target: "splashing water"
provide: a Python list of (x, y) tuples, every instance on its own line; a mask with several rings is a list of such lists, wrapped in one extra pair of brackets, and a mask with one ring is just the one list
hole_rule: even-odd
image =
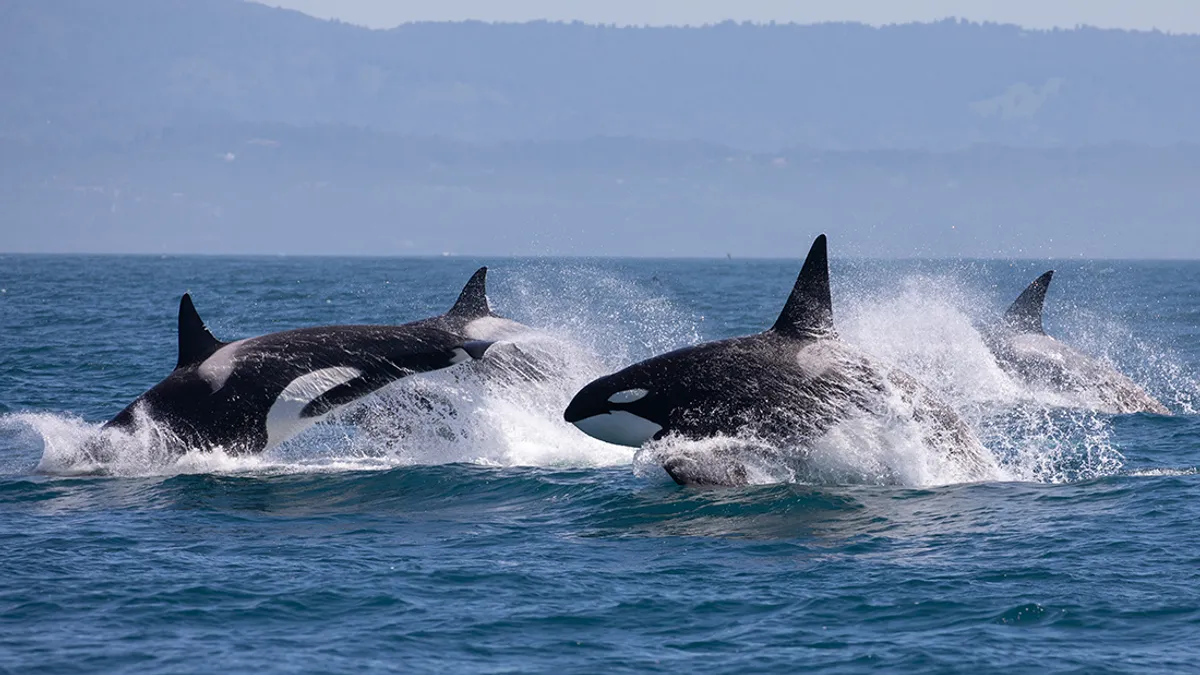
[[(463, 462), (508, 466), (601, 466), (627, 464), (633, 455), (631, 450), (593, 440), (562, 421), (562, 411), (576, 390), (606, 370), (594, 354), (572, 342), (533, 332), (515, 339), (514, 345), (495, 345), (483, 361), (402, 382), (349, 413), (357, 423), (358, 433), (349, 441), (351, 455), (389, 457), (402, 464), (435, 464)], [(514, 367), (512, 349), (519, 346), (520, 368)]]
[(1060, 405), (1064, 402), (1053, 394), (1038, 401), (1037, 394), (1013, 379), (1001, 368), (992, 355), (974, 321), (962, 308), (981, 305), (980, 300), (947, 278), (907, 277), (895, 291), (851, 298), (839, 316), (839, 331), (843, 337), (885, 362), (895, 364), (915, 377), (968, 417), (975, 418), (992, 410), (1025, 403)]
[[(481, 362), (402, 381), (262, 456), (232, 456), (220, 451), (167, 452), (162, 429), (145, 419), (133, 435), (121, 435), (67, 414), (23, 413), (0, 415), (0, 430), (36, 436), (43, 449), (36, 470), (52, 474), (154, 475), (183, 473), (300, 472), (379, 469), (412, 464), (473, 463), (504, 466), (596, 467), (629, 464), (643, 476), (662, 476), (661, 464), (667, 457), (685, 455), (713, 463), (714, 471), (742, 471), (749, 483), (883, 484), (934, 485), (966, 481), (962, 471), (924, 440), (924, 428), (903, 416), (859, 417), (844, 422), (804, 448), (780, 448), (753, 438), (719, 438), (695, 443), (666, 438), (637, 452), (593, 440), (562, 421), (561, 413), (575, 392), (587, 382), (636, 360), (701, 340), (697, 319), (637, 280), (584, 266), (566, 268), (532, 264), (507, 279), (496, 304), (510, 317), (537, 328), (504, 348), (518, 348), (534, 360), (536, 372), (514, 372)], [(881, 361), (910, 373), (959, 411), (999, 462), (995, 479), (1046, 482), (1074, 481), (1117, 473), (1125, 459), (1114, 444), (1107, 416), (1071, 409), (1077, 403), (1059, 393), (1032, 389), (1006, 375), (989, 352), (970, 308), (986, 306), (980, 295), (948, 278), (916, 275), (889, 289), (840, 299), (838, 320), (841, 336)], [(1138, 342), (1143, 363), (1165, 381), (1178, 408), (1188, 412), (1195, 384), (1169, 356)], [(1103, 356), (1128, 337), (1110, 323), (1090, 341), (1081, 341), (1080, 347)]]
[[(951, 412), (928, 399), (928, 392), (915, 388), (909, 378), (893, 380), (894, 372), (880, 378), (881, 391), (863, 402), (867, 407), (857, 409), (815, 438), (799, 445), (781, 444), (744, 433), (699, 441), (670, 437), (646, 445), (635, 458), (635, 469), (643, 475), (651, 474), (653, 466), (671, 466), (676, 474), (681, 466), (689, 482), (730, 485), (776, 483), (898, 485), (925, 486), (1012, 478), (997, 463), (991, 454)], [(827, 399), (830, 407), (824, 414), (841, 415), (839, 410), (859, 406), (855, 402)], [(779, 419), (804, 413), (777, 411)]]
[[(139, 413), (134, 433), (104, 429), (76, 417), (43, 413), (0, 416), (4, 428), (31, 431), (43, 446), (38, 472), (59, 475), (167, 475), (185, 473), (266, 473), (380, 469), (417, 464), (473, 463), (502, 466), (588, 467), (630, 464), (633, 450), (594, 440), (562, 421), (562, 413), (573, 394), (586, 383), (641, 355), (696, 341), (695, 323), (661, 297), (647, 295), (634, 283), (588, 268), (576, 268), (555, 276), (536, 266), (514, 280), (512, 296), (499, 296), (506, 313), (538, 327), (492, 347), (484, 361), (406, 379), (335, 414), (329, 420), (262, 455), (231, 455), (219, 449), (177, 453), (178, 441), (163, 436), (170, 431)], [(583, 296), (572, 297), (566, 289), (582, 289)]]
[[(1013, 480), (1056, 482), (1085, 480), (1118, 472), (1125, 460), (1112, 439), (1109, 416), (1087, 410), (1095, 404), (1089, 392), (1058, 392), (1025, 384), (1009, 376), (998, 364), (979, 329), (986, 320), (964, 309), (988, 306), (986, 300), (949, 277), (909, 276), (893, 290), (851, 298), (841, 318), (842, 336), (887, 362), (895, 364), (915, 376), (962, 413), (983, 441), (1000, 459), (1005, 473)], [(1174, 394), (1167, 397), (1187, 414), (1194, 384), (1170, 355), (1133, 339), (1113, 321), (1090, 317), (1079, 348), (1102, 359), (1125, 345), (1135, 344), (1139, 354), (1154, 354), (1140, 359), (1139, 379), (1164, 384)]]
[[(501, 299), (507, 315), (537, 328), (514, 338), (512, 345), (495, 345), (482, 362), (405, 381), (369, 402), (354, 415), (364, 422), (350, 445), (353, 453), (368, 456), (383, 454), (406, 464), (432, 464), (466, 462), (507, 466), (605, 466), (629, 464), (634, 451), (590, 438), (562, 420), (562, 413), (575, 393), (587, 383), (636, 359), (699, 341), (695, 321), (676, 309), (666, 298), (650, 295), (634, 282), (584, 266), (562, 270), (534, 267), (511, 281), (512, 294)], [(530, 358), (514, 361), (527, 367), (513, 367), (514, 360), (506, 353), (514, 347)]]
[(170, 432), (138, 412), (134, 433), (102, 429), (102, 425), (90, 423), (77, 417), (44, 413), (21, 413), (0, 417), (0, 430), (18, 433), (33, 433), (42, 445), (42, 453), (35, 470), (39, 473), (68, 476), (108, 475), (113, 476), (135, 476), (215, 473), (232, 473), (261, 470), (271, 465), (262, 458), (254, 456), (231, 456), (220, 450), (194, 450), (181, 454), (173, 449), (179, 447), (178, 442), (165, 437)]
[(538, 266), (528, 270), (510, 282), (513, 290), (506, 304), (514, 318), (552, 336), (579, 346), (601, 362), (605, 368), (612, 370), (642, 359), (703, 340), (696, 317), (677, 308), (670, 300), (638, 280), (617, 276), (589, 266), (554, 268)]
[(1001, 459), (1005, 471), (1011, 480), (1058, 483), (1088, 480), (1117, 473), (1124, 467), (1124, 457), (1114, 443), (1107, 416), (1088, 411), (1065, 408), (1049, 408), (1033, 405), (1021, 405), (1009, 409), (997, 411), (981, 419), (978, 428), (981, 439)]

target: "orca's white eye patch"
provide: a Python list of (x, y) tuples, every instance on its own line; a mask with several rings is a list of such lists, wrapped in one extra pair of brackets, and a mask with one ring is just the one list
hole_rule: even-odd
[(649, 394), (649, 390), (638, 388), (621, 391), (613, 394), (607, 399), (611, 403), (630, 403), (641, 399)]

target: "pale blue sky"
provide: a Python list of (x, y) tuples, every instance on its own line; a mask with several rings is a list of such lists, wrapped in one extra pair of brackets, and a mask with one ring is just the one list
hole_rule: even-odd
[(876, 24), (934, 20), (954, 16), (980, 21), (988, 20), (1040, 28), (1086, 24), (1095, 26), (1161, 30), (1178, 33), (1200, 33), (1200, 0), (826, 0), (821, 2), (789, 0), (436, 0), (261, 0), (268, 4), (287, 7), (325, 18), (333, 18), (374, 27), (389, 27), (412, 21), (480, 19), (489, 21), (576, 20), (597, 23), (638, 24), (702, 24), (727, 20), (816, 22), (847, 20)]

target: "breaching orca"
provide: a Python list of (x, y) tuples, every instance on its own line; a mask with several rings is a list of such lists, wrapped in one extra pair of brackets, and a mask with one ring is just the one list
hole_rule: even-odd
[[(866, 355), (838, 339), (834, 330), (825, 235), (816, 238), (782, 313), (772, 328), (760, 334), (700, 344), (648, 359), (590, 383), (577, 393), (563, 416), (587, 434), (607, 442), (637, 447), (653, 439), (675, 436), (690, 440), (745, 436), (767, 440), (777, 446), (797, 448), (790, 460), (803, 462), (805, 448), (840, 422), (855, 416), (902, 416), (919, 423), (924, 444), (941, 452), (957, 466), (965, 480), (989, 478), (994, 467), (993, 460), (958, 414), (904, 372), (882, 368)], [(709, 466), (685, 455), (663, 459), (662, 464), (674, 480), (680, 483), (738, 484), (747, 481), (744, 469)]]
[(200, 318), (188, 293), (181, 298), (178, 322), (178, 360), (172, 374), (139, 397), (104, 426), (132, 432), (143, 419), (151, 423), (158, 438), (177, 449), (223, 449), (232, 453), (253, 453), (270, 449), (319, 421), (328, 414), (399, 379), (481, 357), (491, 343), (468, 340), (435, 325), (419, 322), (397, 326), (371, 325), (322, 326), (284, 331), (226, 343), (215, 338)]
[(1087, 356), (1046, 334), (1043, 324), (1043, 309), (1046, 294), (1054, 273), (1053, 269), (1040, 276), (1028, 286), (1008, 309), (998, 327), (985, 334), (986, 342), (1001, 367), (1012, 376), (1030, 385), (1069, 396), (1080, 406), (1111, 414), (1125, 414), (1143, 412), (1169, 415), (1169, 410), (1141, 387), (1109, 365)]

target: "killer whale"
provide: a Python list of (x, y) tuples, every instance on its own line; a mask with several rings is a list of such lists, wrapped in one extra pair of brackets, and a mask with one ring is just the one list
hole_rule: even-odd
[(414, 322), (414, 325), (435, 327), (461, 336), (465, 339), (495, 341), (515, 336), (532, 329), (524, 325), (498, 315), (492, 309), (487, 294), (486, 286), (488, 267), (484, 266), (476, 270), (464, 286), (453, 306), (444, 314)]
[(102, 429), (132, 432), (143, 422), (151, 422), (158, 440), (177, 449), (221, 449), (238, 454), (262, 452), (279, 445), (340, 408), (402, 378), (447, 367), (465, 361), (482, 358), (490, 342), (467, 340), (434, 324), (419, 321), (403, 325), (338, 325), (295, 329), (224, 343), (211, 334), (196, 310), (189, 293), (181, 297), (178, 319), (178, 357), (174, 371), (111, 419)]
[(1047, 334), (1044, 328), (1043, 315), (1045, 298), (1055, 271), (1049, 270), (1030, 283), (1006, 311), (998, 325), (985, 333), (985, 341), (1001, 368), (1012, 377), (1026, 384), (1069, 396), (1072, 402), (1079, 406), (1110, 414), (1127, 414), (1141, 412), (1169, 415), (1171, 411), (1140, 386), (1108, 364), (1090, 357)]
[[(826, 239), (823, 234), (815, 240), (780, 316), (771, 328), (759, 334), (699, 344), (656, 356), (589, 383), (577, 393), (563, 414), (565, 419), (590, 436), (612, 443), (636, 447), (652, 440), (673, 436), (691, 440), (738, 436), (767, 439), (776, 446), (796, 448), (789, 459), (803, 461), (804, 449), (839, 423), (857, 415), (875, 416), (902, 415), (920, 424), (924, 444), (937, 449), (956, 465), (966, 481), (991, 477), (995, 462), (957, 413), (903, 371), (883, 368), (865, 354), (838, 339), (833, 322)], [(665, 457), (661, 465), (680, 484), (739, 484), (747, 481), (744, 469), (715, 466), (683, 454)]]
[(492, 308), (487, 291), (488, 266), (476, 270), (465, 284), (454, 303), (445, 313), (418, 321), (416, 325), (447, 331), (466, 341), (485, 341), (491, 344), (482, 358), (432, 377), (404, 383), (368, 405), (355, 406), (340, 414), (339, 419), (351, 424), (376, 443), (410, 443), (432, 438), (438, 443), (457, 437), (463, 427), (457, 422), (464, 408), (463, 391), (470, 391), (473, 403), (492, 397), (511, 400), (513, 395), (522, 397), (533, 390), (542, 393), (563, 390), (562, 397), (568, 395), (563, 384), (580, 365), (579, 354), (561, 340), (542, 331), (500, 315)]
[(478, 269), (466, 283), (454, 305), (444, 314), (419, 321), (415, 325), (435, 327), (457, 335), (466, 341), (483, 341), (494, 343), (483, 359), (474, 364), (475, 371), (489, 378), (512, 378), (534, 381), (544, 380), (565, 366), (557, 354), (537, 346), (539, 334), (536, 329), (499, 315), (492, 309), (487, 293), (487, 278), (488, 268), (484, 266)]

